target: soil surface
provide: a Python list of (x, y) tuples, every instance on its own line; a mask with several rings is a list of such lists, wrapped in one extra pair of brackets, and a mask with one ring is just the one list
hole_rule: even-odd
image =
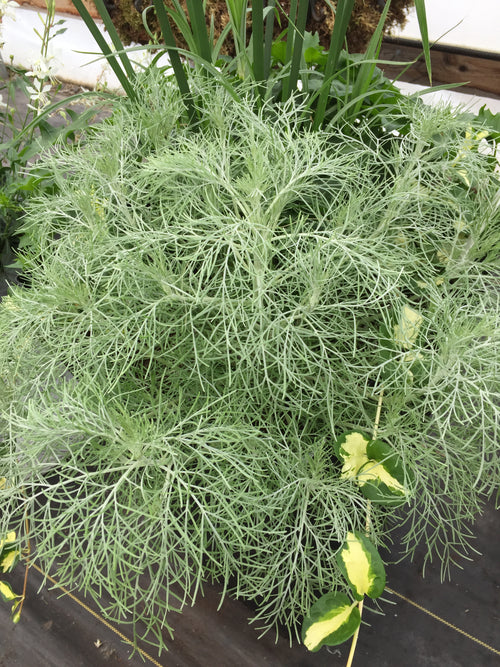
[[(44, 577), (31, 568), (28, 578), (27, 597), (19, 625), (11, 624), (8, 604), (0, 604), (0, 667), (96, 667), (158, 664), (167, 667), (338, 667), (346, 665), (350, 642), (338, 647), (324, 648), (312, 655), (299, 645), (289, 646), (287, 640), (269, 635), (259, 639), (258, 632), (246, 622), (252, 611), (240, 601), (226, 600), (218, 612), (220, 587), (205, 586), (205, 595), (180, 615), (172, 616), (171, 623), (175, 630), (174, 639), (169, 641), (169, 652), (158, 657), (150, 647), (141, 645), (152, 659), (135, 654), (118, 633), (131, 638), (131, 628), (124, 624), (107, 626), (90, 612), (96, 606), (79, 596), (80, 603), (60, 593), (51, 583), (40, 590)], [(498, 513), (491, 502), (474, 526), (475, 546), (481, 554), (471, 554), (471, 560), (461, 559), (452, 570), (452, 579), (441, 584), (439, 563), (428, 566), (422, 578), (423, 554), (418, 553), (413, 563), (405, 562), (387, 568), (387, 592), (379, 606), (383, 614), (373, 612), (377, 608), (372, 601), (365, 606), (361, 631), (353, 665), (359, 667), (496, 667), (500, 664), (500, 542), (498, 538)], [(21, 590), (25, 567), (19, 565), (9, 578), (15, 590)]]

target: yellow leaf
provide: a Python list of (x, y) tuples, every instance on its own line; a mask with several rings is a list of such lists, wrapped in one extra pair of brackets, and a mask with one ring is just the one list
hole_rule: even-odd
[(10, 295), (3, 297), (2, 302), (2, 306), (7, 309), (13, 311), (19, 310), (19, 306), (15, 303)]
[(371, 481), (376, 482), (380, 482), (384, 484), (392, 491), (398, 493), (405, 494), (406, 490), (404, 486), (386, 470), (382, 464), (373, 460), (368, 462), (372, 466), (366, 465), (358, 474), (360, 486)]
[(414, 344), (418, 336), (419, 330), (423, 320), (422, 316), (415, 310), (408, 306), (404, 306), (402, 312), (400, 322), (394, 326), (394, 339), (397, 344), (409, 350)]
[(352, 606), (347, 607), (343, 607), (330, 611), (330, 617), (326, 619), (312, 624), (308, 629), (304, 638), (304, 643), (308, 650), (312, 650), (319, 645), (320, 642), (339, 628), (348, 620), (352, 610)]
[(370, 561), (364, 548), (361, 542), (357, 539), (353, 533), (347, 533), (347, 548), (343, 549), (342, 556), (350, 581), (358, 593), (363, 594), (370, 590), (372, 579), (370, 576)]
[(9, 551), (1, 560), (0, 564), (3, 574), (9, 571), (15, 562), (20, 552), (16, 550)]
[(470, 187), (470, 180), (469, 180), (467, 171), (464, 169), (459, 169), (461, 170), (457, 170), (457, 173), (462, 179), (467, 186), (468, 187)]
[(367, 445), (369, 441), (360, 433), (354, 432), (346, 435), (345, 441), (341, 446), (343, 452), (345, 452), (343, 465), (341, 475), (342, 478), (348, 478), (356, 475), (361, 467), (365, 465), (369, 460), (366, 453)]
[(3, 549), (4, 545), (13, 544), (16, 540), (16, 535), (15, 531), (9, 531), (4, 539), (0, 540), (0, 551)]
[(7, 582), (0, 581), (0, 594), (5, 601), (11, 601), (21, 597), (15, 594), (10, 586)]

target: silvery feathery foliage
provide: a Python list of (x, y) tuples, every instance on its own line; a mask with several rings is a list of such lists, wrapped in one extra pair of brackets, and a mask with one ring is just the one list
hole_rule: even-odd
[[(60, 581), (98, 595), (105, 589), (115, 601), (108, 613), (119, 618), (126, 611), (156, 634), (168, 611), (194, 599), (204, 581), (219, 580), (232, 595), (255, 601), (257, 622), (263, 629), (285, 624), (293, 634), (315, 596), (343, 585), (334, 554), (350, 529), (364, 529), (367, 502), (352, 479), (341, 479), (331, 442), (349, 428), (371, 432), (380, 391), (385, 392), (378, 435), (393, 446), (412, 475), (407, 501), (400, 507), (372, 506), (372, 540), (383, 543), (395, 523), (404, 523), (403, 548), (423, 541), (447, 563), (455, 552), (467, 548), (468, 523), (499, 482), (498, 454), (500, 337), (498, 271), (500, 217), (497, 180), (471, 120), (452, 111), (408, 104), (400, 113), (409, 119), (409, 133), (380, 140), (366, 128), (308, 131), (293, 100), (277, 113), (236, 102), (215, 84), (196, 82), (204, 120), (197, 130), (181, 126), (178, 94), (164, 81), (149, 81), (139, 102), (122, 101), (113, 117), (77, 150), (62, 149), (47, 159), (59, 191), (33, 201), (24, 225), (32, 244), (23, 257), (32, 287), (15, 289), (0, 308), (3, 443), (0, 464), (6, 483), (0, 491), (0, 526), (21, 532), (27, 515), (39, 562), (54, 567)], [(411, 313), (411, 335), (401, 336), (403, 314)]]

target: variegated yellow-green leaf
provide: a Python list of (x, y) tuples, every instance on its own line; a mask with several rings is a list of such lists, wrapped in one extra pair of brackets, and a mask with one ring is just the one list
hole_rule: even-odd
[(22, 602), (24, 598), (23, 596), (18, 596), (18, 598), (14, 603), (11, 608), (11, 613), (13, 614)]
[(423, 318), (417, 311), (405, 305), (402, 310), (401, 316), (399, 322), (394, 327), (394, 340), (397, 345), (409, 350), (415, 343), (419, 333)]
[(399, 504), (408, 496), (408, 490), (405, 485), (405, 480), (409, 478), (399, 458), (389, 445), (379, 440), (370, 440), (366, 434), (358, 431), (353, 431), (343, 435), (336, 441), (334, 448), (337, 455), (343, 463), (341, 474), (341, 478), (353, 478), (360, 487), (363, 494), (371, 500), (388, 504)]
[(363, 495), (373, 501), (388, 504), (400, 504), (408, 495), (409, 491), (405, 483), (411, 480), (410, 472), (406, 471), (399, 457), (388, 444), (380, 440), (373, 440), (367, 445), (367, 455), (370, 461), (362, 467), (358, 474), (358, 481)]
[(24, 597), (23, 596), (19, 596), (12, 606), (11, 609), (12, 623), (16, 624), (19, 622), (21, 614), (21, 610), (20, 606), (24, 599)]
[(352, 431), (341, 436), (333, 446), (337, 455), (343, 462), (341, 477), (348, 478), (356, 476), (359, 470), (368, 462), (367, 449), (370, 439), (367, 435), (359, 431)]
[(365, 594), (374, 599), (381, 595), (385, 587), (385, 567), (376, 548), (367, 537), (357, 531), (348, 533), (346, 541), (336, 556), (337, 562), (342, 572), (349, 584), (356, 599), (361, 600)]
[(11, 587), (8, 583), (4, 581), (0, 581), (0, 594), (5, 602), (15, 600), (20, 597), (13, 592)]
[(375, 501), (382, 500), (388, 495), (403, 497), (406, 495), (406, 490), (404, 485), (388, 471), (384, 464), (371, 459), (358, 473), (358, 482), (363, 493), (368, 498)]
[(356, 602), (352, 603), (344, 593), (328, 593), (317, 600), (312, 606), (308, 615), (304, 620), (302, 628), (302, 640), (305, 646), (312, 652), (318, 651), (323, 645), (332, 646), (342, 643), (351, 637), (360, 625), (361, 617)]
[(19, 560), (20, 555), (20, 551), (16, 549), (9, 549), (2, 552), (0, 556), (0, 568), (3, 573), (11, 571), (15, 566)]
[(0, 540), (0, 552), (4, 547), (4, 546), (15, 543), (16, 539), (16, 535), (15, 531), (9, 531), (6, 536), (6, 537)]

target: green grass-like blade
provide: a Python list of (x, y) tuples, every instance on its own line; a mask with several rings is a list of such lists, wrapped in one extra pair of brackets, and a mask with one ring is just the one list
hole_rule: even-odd
[(162, 34), (178, 86), (181, 93), (188, 112), (189, 117), (192, 123), (196, 119), (196, 115), (186, 74), (179, 55), (166, 10), (162, 0), (153, 0), (154, 5)]
[(304, 39), (304, 35), (307, 18), (307, 13), (309, 4), (307, 0), (300, 0), (299, 5), (297, 19), (297, 24), (291, 28), (293, 33), (288, 32), (288, 39), (291, 40), (293, 34), (293, 49), (290, 73), (286, 82), (286, 87), (284, 84), (284, 92), (287, 88), (287, 98), (295, 88), (297, 84), (302, 55), (302, 48)]
[(204, 4), (202, 0), (186, 0), (189, 15), (191, 22), (192, 29), (197, 51), (200, 56), (208, 62), (212, 62), (212, 53), (209, 41), (204, 9)]
[[(380, 52), (383, 34), (383, 29), (391, 3), (389, 0), (385, 5), (376, 29), (371, 38), (365, 54), (366, 61), (364, 61), (358, 71), (353, 89), (353, 97), (358, 97), (366, 92), (369, 86), (375, 69), (378, 56)], [(361, 102), (355, 107), (354, 116), (358, 113), (361, 106)]]
[[(136, 98), (134, 89), (131, 83), (135, 78), (135, 74), (129, 59), (124, 50), (123, 45), (118, 35), (105, 6), (101, 0), (97, 0), (95, 4), (98, 11), (118, 53), (113, 53), (84, 4), (81, 0), (73, 0), (73, 4), (97, 43), (102, 53), (107, 60), (111, 68), (117, 77), (122, 87), (128, 96), (132, 99)], [(124, 69), (119, 65), (116, 59), (117, 54), (120, 58)]]
[(130, 60), (124, 49), (124, 46), (116, 30), (103, 0), (95, 0), (94, 4), (104, 23), (107, 31), (115, 48), (129, 79), (133, 81), (135, 77), (135, 73)]
[(286, 36), (286, 45), (285, 60), (284, 64), (285, 66), (291, 61), (293, 49), (293, 39), (292, 26), (295, 24), (297, 13), (298, 0), (291, 0), (289, 13), (288, 20), (288, 26)]
[(197, 52), (196, 43), (188, 18), (184, 9), (178, 0), (172, 0), (172, 6), (168, 6), (168, 11), (165, 5), (169, 20), (173, 21), (177, 27), (186, 43), (188, 49), (193, 52)]
[(428, 32), (427, 19), (425, 4), (425, 0), (415, 0), (415, 4), (417, 16), (422, 42), (426, 66), (430, 84), (432, 85), (432, 73), (430, 53), (430, 48)]
[(275, 11), (275, 0), (269, 0), (266, 10), (265, 19), (264, 51), (264, 79), (268, 79), (271, 65), (271, 53), (273, 38)]
[(247, 0), (226, 0), (226, 5), (227, 7), (237, 56), (245, 50), (246, 46), (246, 22)]
[(319, 95), (318, 104), (314, 119), (313, 127), (317, 129), (323, 122), (328, 99), (331, 81), (341, 52), (344, 45), (348, 24), (354, 8), (354, 0), (339, 0), (337, 7), (334, 26), (330, 43), (324, 77), (325, 81), (322, 87)]
[(253, 70), (255, 81), (264, 81), (264, 25), (263, 0), (253, 0), (252, 5), (252, 29), (253, 51)]

